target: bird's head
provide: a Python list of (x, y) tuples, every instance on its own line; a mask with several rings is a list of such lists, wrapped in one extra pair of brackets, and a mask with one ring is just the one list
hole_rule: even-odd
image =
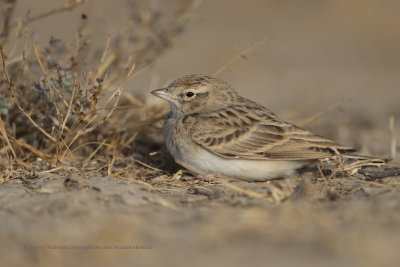
[(230, 85), (223, 81), (206, 75), (201, 75), (193, 74), (184, 76), (170, 83), (167, 88), (158, 89), (150, 92), (156, 96), (166, 100), (170, 103), (172, 112), (178, 112), (179, 115), (184, 115), (209, 111), (217, 110), (227, 106), (228, 103), (232, 103), (238, 96), (235, 90)]

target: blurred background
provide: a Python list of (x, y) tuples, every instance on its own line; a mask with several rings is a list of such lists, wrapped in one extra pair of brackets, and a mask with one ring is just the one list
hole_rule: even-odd
[[(389, 144), (385, 143), (390, 114), (399, 119), (400, 83), (400, 15), (400, 1), (351, 0), (317, 1), (261, 1), (217, 0), (213, 1), (195, 1), (196, 8), (190, 15), (190, 21), (182, 26), (182, 32), (173, 38), (167, 49), (154, 58), (152, 67), (128, 83), (127, 90), (139, 97), (157, 101), (147, 93), (152, 89), (165, 86), (171, 81), (185, 74), (196, 73), (215, 74), (225, 63), (229, 65), (217, 76), (232, 85), (243, 95), (266, 106), (286, 120), (296, 123), (308, 118), (345, 98), (336, 107), (304, 126), (321, 134), (356, 147), (367, 153), (388, 154)], [(113, 1), (97, 0), (79, 6), (71, 12), (66, 12), (31, 23), (29, 32), (44, 46), (53, 37), (66, 41), (74, 39), (84, 13), (90, 25), (92, 45), (103, 48), (108, 34), (118, 43), (118, 36), (131, 36), (142, 30), (138, 25), (146, 24), (146, 14), (156, 14), (162, 23), (176, 20), (176, 10), (188, 1), (144, 1), (142, 11), (131, 8), (131, 2), (137, 7), (141, 1)], [(32, 16), (46, 10), (62, 6), (63, 0), (38, 0), (34, 1), (18, 1), (16, 14), (23, 16), (30, 7)], [(123, 49), (134, 52), (138, 44), (132, 40), (124, 43)], [(127, 18), (136, 20), (137, 24), (126, 24)], [(373, 133), (367, 131), (372, 128), (383, 130)], [(240, 58), (232, 64), (228, 64), (235, 56)]]

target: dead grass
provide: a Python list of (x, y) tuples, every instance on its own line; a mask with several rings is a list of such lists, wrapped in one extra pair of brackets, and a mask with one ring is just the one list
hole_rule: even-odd
[[(65, 42), (52, 37), (46, 46), (39, 46), (29, 31), (30, 23), (74, 9), (81, 5), (96, 5), (95, 1), (76, 0), (62, 6), (31, 16), (29, 11), (24, 18), (13, 18), (16, 1), (2, 1), (3, 9), (0, 45), (3, 73), (0, 78), (0, 199), (0, 214), (19, 213), (25, 216), (35, 218), (40, 214), (65, 216), (67, 222), (77, 220), (82, 229), (73, 239), (81, 243), (85, 236), (94, 242), (99, 242), (117, 232), (116, 243), (124, 239), (124, 233), (128, 233), (140, 240), (149, 240), (167, 247), (169, 238), (180, 244), (178, 236), (181, 231), (192, 234), (194, 248), (203, 251), (205, 244), (240, 251), (241, 240), (255, 250), (259, 241), (270, 240), (267, 246), (285, 249), (302, 246), (302, 242), (310, 242), (313, 249), (327, 250), (330, 255), (360, 253), (362, 249), (354, 249), (346, 245), (342, 249), (335, 234), (356, 245), (364, 245), (349, 237), (365, 239), (357, 229), (343, 230), (346, 223), (364, 227), (376, 236), (382, 224), (375, 221), (373, 208), (364, 208), (365, 214), (356, 218), (352, 217), (352, 207), (357, 208), (364, 199), (375, 201), (388, 212), (387, 217), (399, 221), (398, 216), (393, 215), (396, 208), (385, 207), (384, 202), (399, 196), (398, 165), (388, 165), (387, 160), (371, 157), (343, 157), (339, 155), (328, 160), (321, 161), (316, 172), (263, 183), (247, 183), (219, 177), (193, 177), (184, 173), (164, 150), (159, 125), (167, 110), (163, 107), (149, 105), (124, 90), (127, 83), (150, 68), (152, 63), (179, 37), (188, 22), (194, 18), (201, 1), (178, 1), (179, 11), (172, 21), (167, 21), (157, 8), (146, 2), (136, 1), (128, 2), (133, 15), (124, 27), (139, 29), (108, 37), (100, 46), (91, 40), (90, 26), (83, 15), (75, 39)], [(214, 74), (218, 75), (252, 51), (262, 40), (251, 45), (223, 64)], [(301, 122), (303, 126), (335, 109), (354, 95), (351, 94)], [(160, 240), (152, 234), (139, 233), (131, 227), (131, 220), (139, 228), (145, 228), (152, 223), (160, 229), (174, 229), (157, 232)], [(33, 242), (46, 235), (46, 225), (37, 232), (15, 242), (20, 247), (26, 240)], [(394, 131), (394, 118), (390, 118), (389, 131), (392, 157), (396, 157), (396, 141)], [(35, 256), (48, 263), (53, 262), (48, 254), (39, 252)], [(114, 225), (109, 220), (108, 212), (123, 219)], [(87, 234), (93, 224), (103, 235)], [(162, 256), (176, 252), (173, 248), (155, 255)], [(13, 240), (14, 236), (9, 237), (0, 232), (0, 239)], [(332, 207), (345, 210), (342, 218), (341, 213), (332, 211)], [(368, 252), (380, 248), (368, 243)], [(383, 234), (397, 233), (393, 227)], [(74, 233), (65, 223), (66, 233)], [(292, 254), (301, 257), (301, 249)], [(365, 217), (371, 224), (360, 223)], [(304, 229), (308, 229), (312, 237), (307, 236)], [(320, 231), (308, 226), (325, 228)], [(17, 235), (17, 230), (11, 227), (11, 232)], [(62, 234), (55, 236), (63, 241)], [(109, 256), (99, 256), (100, 261)], [(88, 218), (89, 224), (81, 223)], [(30, 202), (38, 204), (32, 208)], [(399, 243), (390, 239), (393, 244)]]
[[(47, 163), (51, 169), (62, 166), (84, 168), (93, 160), (100, 158), (108, 164), (109, 174), (113, 173), (113, 167), (116, 156), (124, 155), (123, 150), (129, 148), (147, 127), (151, 128), (154, 120), (150, 117), (147, 124), (139, 119), (137, 115), (139, 109), (146, 110), (141, 102), (133, 96), (124, 97), (125, 84), (151, 67), (151, 62), (168, 47), (172, 39), (176, 37), (191, 18), (195, 9), (200, 5), (201, 1), (182, 3), (176, 19), (168, 24), (158, 21), (160, 14), (148, 6), (135, 2), (130, 3), (132, 9), (143, 10), (142, 19), (146, 16), (147, 24), (133, 18), (124, 26), (140, 25), (143, 32), (148, 31), (152, 36), (136, 36), (135, 43), (152, 43), (151, 47), (139, 45), (130, 52), (118, 46), (128, 42), (133, 36), (109, 36), (99, 57), (83, 57), (92, 48), (91, 55), (99, 54), (99, 45), (95, 46), (91, 43), (89, 26), (82, 16), (82, 24), (77, 30), (77, 38), (66, 43), (52, 37), (46, 47), (38, 47), (29, 32), (29, 24), (41, 19), (74, 9), (88, 1), (77, 0), (63, 6), (48, 10), (34, 16), (28, 12), (24, 18), (13, 18), (11, 11), (15, 9), (16, 1), (4, 2), (3, 31), (0, 42), (3, 71), (0, 84), (2, 111), (0, 121), (1, 139), (5, 148), (0, 151), (2, 171), (10, 171), (19, 168), (32, 168), (31, 163), (39, 158)], [(133, 129), (125, 129), (128, 123), (146, 126)], [(111, 42), (118, 39), (118, 44)], [(15, 55), (20, 48), (20, 55)], [(132, 123), (132, 118), (138, 124)]]

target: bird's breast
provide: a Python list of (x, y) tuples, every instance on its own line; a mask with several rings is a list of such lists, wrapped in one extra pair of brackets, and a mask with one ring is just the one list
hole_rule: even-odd
[(198, 158), (199, 152), (199, 146), (192, 141), (189, 135), (189, 133), (186, 127), (183, 127), (182, 120), (173, 116), (169, 115), (166, 119), (164, 123), (163, 130), (166, 146), (168, 150), (172, 156), (179, 164), (187, 163), (183, 165), (186, 167), (196, 165), (199, 160)]
[(186, 138), (185, 134), (179, 126), (179, 119), (171, 115), (168, 115), (164, 123), (163, 130), (165, 140), (167, 148), (171, 154), (175, 159), (184, 160), (185, 156), (190, 149), (186, 143), (187, 136)]

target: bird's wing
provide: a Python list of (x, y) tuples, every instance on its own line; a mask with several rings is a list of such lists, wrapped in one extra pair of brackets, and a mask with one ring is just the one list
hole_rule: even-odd
[(275, 115), (265, 108), (254, 103), (253, 105), (236, 105), (206, 114), (195, 114), (189, 115), (183, 118), (191, 139), (196, 143), (211, 152), (227, 158), (236, 158), (260, 160), (266, 159), (277, 160), (298, 160), (317, 159), (331, 156), (336, 153), (354, 151), (350, 148), (334, 143), (334, 142), (293, 125), (279, 120)]

